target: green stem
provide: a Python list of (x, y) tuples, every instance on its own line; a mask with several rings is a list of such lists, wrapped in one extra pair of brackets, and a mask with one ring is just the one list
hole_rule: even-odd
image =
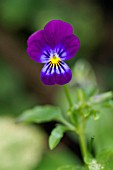
[(76, 128), (66, 120), (64, 118), (62, 119), (62, 123), (64, 123), (70, 130), (75, 131), (76, 131)]
[(64, 90), (68, 101), (70, 107), (72, 107), (73, 103), (72, 102), (68, 88), (65, 84), (64, 86)]
[(74, 132), (78, 133), (77, 129), (75, 128), (77, 127), (75, 127), (65, 119), (63, 118), (62, 117), (61, 122), (68, 127), (71, 131), (76, 131)]
[(86, 141), (84, 132), (84, 128), (82, 127), (80, 130), (78, 136), (79, 134), (80, 147), (84, 161), (85, 161), (85, 159), (87, 156), (87, 152)]
[[(66, 95), (70, 108), (72, 108), (73, 104), (72, 100), (71, 100), (71, 97), (69, 92), (69, 90), (67, 85), (64, 85), (65, 96)], [(75, 126), (77, 126), (78, 123), (77, 116), (76, 116), (76, 112), (74, 116), (74, 120), (75, 120)], [(73, 120), (73, 114), (75, 112), (75, 110), (71, 111), (71, 114), (70, 116), (72, 121)], [(77, 132), (77, 130), (76, 131)], [(72, 112), (73, 112), (73, 113)]]
[[(82, 154), (82, 155), (85, 163), (85, 159), (87, 155), (86, 141), (84, 131), (84, 126), (83, 125), (81, 126), (80, 124), (80, 127), (76, 128), (78, 129), (79, 128), (79, 133), (78, 130), (77, 131), (75, 127), (75, 132), (77, 133), (78, 132), (80, 142), (80, 146)], [(68, 88), (65, 84), (64, 86), (64, 90), (68, 101), (70, 107), (74, 106), (73, 105), (70, 95)], [(70, 127), (70, 129), (74, 130), (73, 126), (70, 126), (70, 125), (67, 121), (63, 120), (63, 123), (69, 127)]]

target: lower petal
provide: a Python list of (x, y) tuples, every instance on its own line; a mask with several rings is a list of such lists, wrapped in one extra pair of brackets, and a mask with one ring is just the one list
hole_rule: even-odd
[(50, 65), (48, 62), (47, 65), (46, 63), (42, 69), (40, 76), (41, 77), (41, 81), (46, 85), (52, 85), (56, 84), (54, 73), (54, 68), (50, 66)]
[(67, 64), (63, 62), (62, 61), (60, 66), (57, 66), (56, 73), (56, 84), (63, 85), (69, 83), (72, 77), (72, 73), (71, 70)]
[(46, 85), (56, 85), (54, 84), (63, 85), (69, 83), (72, 77), (72, 73), (70, 69), (66, 63), (62, 62), (61, 62), (59, 66), (57, 65), (50, 66), (50, 64), (49, 63), (45, 64), (43, 68), (42, 69), (40, 77), (41, 75), (41, 81)]

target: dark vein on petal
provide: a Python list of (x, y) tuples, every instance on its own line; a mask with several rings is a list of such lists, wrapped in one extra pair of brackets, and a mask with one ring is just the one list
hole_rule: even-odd
[[(46, 74), (48, 70), (51, 66), (49, 62), (47, 63), (48, 67), (47, 67), (45, 72)], [(48, 66), (48, 64), (49, 64), (49, 65)]]
[(53, 64), (50, 68), (49, 72), (51, 75), (51, 73), (53, 66)]
[(58, 53), (60, 55), (61, 48), (59, 48)]
[(50, 55), (51, 54), (47, 51), (46, 51), (48, 55), (49, 57)]
[(64, 62), (60, 61), (61, 64), (64, 65)]
[(59, 54), (60, 57), (65, 51), (66, 50), (62, 50)]
[(59, 65), (57, 65), (60, 73), (61, 75), (61, 70)]
[(62, 64), (64, 63), (60, 62), (59, 64), (61, 68), (65, 71), (65, 69)]
[(43, 52), (44, 55), (48, 58), (49, 58), (49, 56)]

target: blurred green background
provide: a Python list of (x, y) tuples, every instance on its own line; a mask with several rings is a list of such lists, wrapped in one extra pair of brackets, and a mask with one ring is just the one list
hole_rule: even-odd
[[(71, 139), (67, 136), (63, 139), (62, 143), (58, 149), (54, 152), (49, 152), (47, 143), (48, 135), (55, 123), (45, 124), (37, 127), (37, 125), (29, 126), (17, 125), (15, 122), (18, 115), (20, 115), (23, 110), (31, 107), (37, 104), (58, 104), (58, 97), (63, 87), (53, 86), (55, 87), (49, 87), (45, 86), (41, 83), (39, 75), (42, 65), (31, 61), (26, 52), (26, 41), (30, 34), (39, 29), (42, 29), (47, 22), (53, 19), (60, 19), (70, 23), (74, 27), (74, 32), (79, 38), (81, 42), (81, 47), (76, 57), (69, 61), (68, 64), (72, 67), (77, 60), (82, 58), (88, 60), (92, 65), (96, 74), (98, 83), (101, 89), (112, 90), (113, 84), (113, 32), (112, 34), (113, 26), (113, 15), (112, 2), (104, 0), (59, 0), (6, 0), (1, 0), (0, 3), (0, 170), (11, 170), (15, 169), (20, 170), (52, 170), (56, 168), (60, 165), (75, 163), (78, 161), (75, 154), (80, 158), (81, 156), (79, 152), (78, 145)], [(70, 151), (71, 145), (75, 145), (74, 152)], [(64, 103), (63, 107), (65, 107)]]

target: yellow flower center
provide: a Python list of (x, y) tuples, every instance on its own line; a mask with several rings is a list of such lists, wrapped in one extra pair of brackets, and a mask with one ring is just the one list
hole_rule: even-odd
[(50, 60), (51, 64), (55, 65), (59, 63), (60, 60), (61, 62), (61, 59), (60, 58), (55, 56), (54, 54), (53, 56)]

